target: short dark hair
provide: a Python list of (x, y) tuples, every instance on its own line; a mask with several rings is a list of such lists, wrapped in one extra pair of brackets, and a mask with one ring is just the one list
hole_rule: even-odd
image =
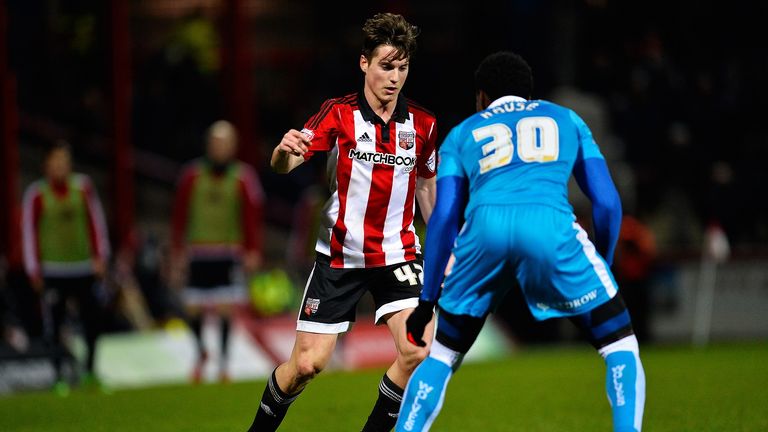
[(44, 156), (45, 160), (51, 157), (55, 152), (60, 151), (65, 151), (71, 154), (71, 146), (66, 140), (62, 139), (57, 139), (46, 146), (45, 145)]
[(410, 58), (417, 48), (416, 39), (419, 33), (419, 28), (407, 22), (403, 16), (397, 14), (387, 13), (379, 13), (367, 20), (362, 28), (365, 37), (363, 42), (362, 53), (369, 60), (373, 57), (373, 53), (378, 46), (383, 45), (391, 45), (396, 49), (395, 58), (400, 59)]
[(528, 64), (520, 55), (507, 51), (502, 51), (491, 54), (483, 59), (475, 72), (475, 79), (476, 91), (483, 90), (492, 101), (508, 94), (527, 98), (531, 97), (533, 86), (532, 70)]

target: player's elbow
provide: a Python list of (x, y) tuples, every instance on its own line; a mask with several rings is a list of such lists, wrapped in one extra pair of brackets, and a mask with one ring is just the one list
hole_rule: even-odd
[(285, 159), (278, 156), (273, 155), (273, 156), (270, 162), (270, 165), (273, 171), (279, 174), (288, 174), (291, 170), (290, 163), (289, 165)]
[(614, 191), (613, 193), (603, 194), (593, 201), (593, 205), (595, 212), (606, 216), (612, 219), (621, 219), (622, 215), (622, 206), (620, 198), (617, 192)]
[(281, 174), (287, 174), (300, 165), (304, 162), (304, 158), (300, 156), (291, 155), (287, 153), (282, 153), (276, 152), (276, 154), (273, 154), (270, 164), (274, 172)]
[(286, 174), (290, 172), (292, 170), (289, 168), (284, 166), (273, 164), (271, 166), (273, 171), (278, 174)]

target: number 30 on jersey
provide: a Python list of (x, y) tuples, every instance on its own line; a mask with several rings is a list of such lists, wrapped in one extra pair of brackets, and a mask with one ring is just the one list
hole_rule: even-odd
[[(524, 117), (516, 124), (517, 149), (519, 157), (523, 162), (530, 163), (536, 162), (540, 163), (557, 161), (559, 153), (559, 133), (557, 123), (550, 117)], [(513, 159), (515, 146), (511, 129), (505, 123), (496, 123), (473, 130), (473, 136), (476, 142), (481, 142), (491, 137), (491, 141), (483, 145), (482, 149), (484, 157), (479, 160), (480, 175), (489, 171), (509, 164)]]

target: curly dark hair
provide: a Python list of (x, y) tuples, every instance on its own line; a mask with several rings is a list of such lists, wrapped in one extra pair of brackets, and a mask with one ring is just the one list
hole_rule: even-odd
[(532, 70), (528, 64), (520, 55), (507, 51), (501, 51), (489, 55), (482, 61), (475, 72), (475, 79), (476, 91), (484, 91), (491, 101), (506, 95), (513, 95), (527, 98), (531, 97), (533, 86)]
[(408, 58), (416, 51), (416, 39), (419, 33), (419, 28), (407, 22), (403, 16), (397, 14), (387, 13), (378, 13), (366, 21), (362, 29), (365, 36), (363, 44), (362, 53), (369, 60), (373, 57), (373, 53), (378, 46), (383, 45), (392, 45), (396, 50), (395, 57), (397, 60)]

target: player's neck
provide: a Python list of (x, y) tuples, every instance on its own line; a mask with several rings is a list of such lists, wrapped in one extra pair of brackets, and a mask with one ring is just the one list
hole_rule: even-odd
[(397, 105), (397, 98), (387, 102), (384, 102), (378, 99), (371, 90), (366, 87), (363, 92), (366, 100), (373, 112), (385, 122), (389, 121)]

